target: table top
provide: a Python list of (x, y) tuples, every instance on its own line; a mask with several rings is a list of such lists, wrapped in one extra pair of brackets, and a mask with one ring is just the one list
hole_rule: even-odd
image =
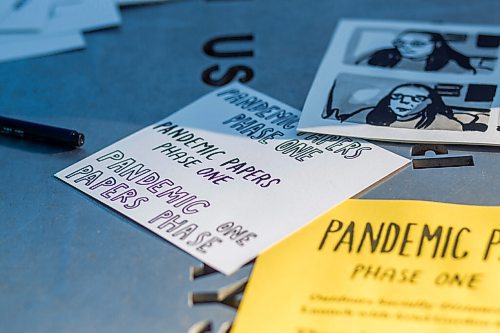
[[(192, 325), (204, 320), (212, 321), (214, 333), (223, 322), (233, 320), (234, 308), (219, 304), (188, 305), (189, 293), (199, 291), (214, 291), (246, 277), (252, 266), (247, 266), (231, 277), (215, 274), (194, 280), (190, 279), (190, 268), (201, 265), (197, 260), (117, 213), (54, 178), (53, 174), (117, 140), (165, 117), (215, 88), (202, 80), (203, 73), (213, 66), (220, 66), (211, 79), (219, 79), (229, 67), (239, 65), (249, 67), (254, 74), (248, 85), (301, 110), (314, 75), (339, 18), (360, 18), (442, 21), (477, 24), (495, 24), (499, 22), (500, 2), (496, 0), (458, 1), (338, 0), (334, 1), (268, 0), (213, 1), (191, 0), (122, 9), (122, 27), (85, 34), (87, 50), (0, 64), (0, 114), (79, 130), (86, 134), (87, 141), (82, 149), (69, 150), (0, 137), (0, 213), (2, 225), (0, 232), (0, 324), (2, 332), (187, 332)], [(366, 198), (395, 199), (417, 199), (469, 204), (500, 205), (499, 148), (448, 146), (450, 156), (473, 156), (474, 166), (422, 169), (407, 168), (361, 196)], [(227, 48), (253, 51), (251, 55), (231, 58), (217, 58), (204, 53), (203, 45), (214, 37), (237, 36), (252, 36)], [(377, 143), (405, 157), (411, 157), (411, 144)]]

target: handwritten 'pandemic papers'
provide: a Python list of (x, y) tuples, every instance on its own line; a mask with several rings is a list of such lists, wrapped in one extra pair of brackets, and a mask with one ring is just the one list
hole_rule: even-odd
[(343, 137), (301, 133), (296, 133), (299, 111), (242, 85), (236, 84), (210, 93), (169, 117), (134, 134), (57, 173), (56, 177), (132, 219), (141, 225), (225, 274), (231, 274), (265, 249), (301, 227), (333, 206), (356, 194), (407, 164), (407, 160), (367, 142)]
[(498, 58), (500, 43), (500, 28), (477, 26), (407, 22), (345, 20), (340, 23), (321, 64), (306, 101), (299, 124), (299, 129), (305, 131), (383, 140), (410, 142), (427, 142), (496, 145), (500, 145), (499, 119), (500, 103), (498, 84), (500, 69)]

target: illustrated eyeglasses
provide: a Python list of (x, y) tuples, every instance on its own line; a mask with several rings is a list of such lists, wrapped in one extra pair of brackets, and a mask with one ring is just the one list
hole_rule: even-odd
[(393, 45), (396, 47), (403, 47), (408, 45), (409, 46), (417, 48), (420, 47), (426, 46), (433, 42), (426, 42), (418, 40), (407, 41), (399, 39), (393, 41)]
[(422, 102), (429, 98), (428, 96), (418, 95), (408, 95), (396, 93), (395, 94), (391, 94), (391, 100), (403, 100), (404, 98), (408, 98), (413, 102)]

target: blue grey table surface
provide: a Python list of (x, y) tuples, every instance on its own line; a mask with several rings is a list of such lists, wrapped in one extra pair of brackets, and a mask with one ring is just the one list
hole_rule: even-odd
[[(249, 275), (250, 265), (230, 277), (214, 274), (194, 281), (189, 279), (189, 268), (200, 264), (197, 260), (120, 215), (55, 179), (54, 173), (129, 134), (166, 116), (214, 88), (201, 80), (201, 73), (210, 66), (220, 65), (221, 73), (231, 65), (239, 64), (251, 67), (256, 74), (248, 85), (300, 109), (337, 21), (341, 18), (410, 19), (483, 24), (499, 24), (500, 0), (459, 1), (437, 0), (404, 1), (398, 0), (329, 1), (283, 0), (197, 1), (192, 0), (128, 8), (122, 11), (123, 23), (120, 28), (85, 34), (89, 46), (83, 51), (0, 64), (0, 114), (65, 127), (75, 127), (86, 134), (87, 141), (83, 149), (67, 150), (36, 144), (0, 138), (0, 332), (185, 332), (196, 322), (212, 320), (214, 333), (221, 323), (232, 320), (234, 309), (219, 304), (188, 306), (188, 292), (216, 290)], [(500, 205), (499, 148), (450, 146), (450, 155), (473, 155), (475, 166), (466, 167), (416, 170), (408, 168), (362, 196), (368, 198), (401, 199), (419, 199), (469, 204)], [(202, 45), (213, 37), (252, 33), (254, 40), (235, 46), (252, 49), (255, 56), (239, 58), (213, 58), (202, 52)], [(410, 144), (379, 143), (384, 147), (404, 156), (410, 157)]]

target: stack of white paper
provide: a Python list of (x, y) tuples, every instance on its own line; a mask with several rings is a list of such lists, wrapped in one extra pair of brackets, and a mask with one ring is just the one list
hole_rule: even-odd
[(85, 48), (85, 42), (82, 33), (117, 26), (122, 22), (117, 5), (141, 4), (151, 2), (158, 2), (162, 0), (0, 0), (0, 61), (7, 61)]

